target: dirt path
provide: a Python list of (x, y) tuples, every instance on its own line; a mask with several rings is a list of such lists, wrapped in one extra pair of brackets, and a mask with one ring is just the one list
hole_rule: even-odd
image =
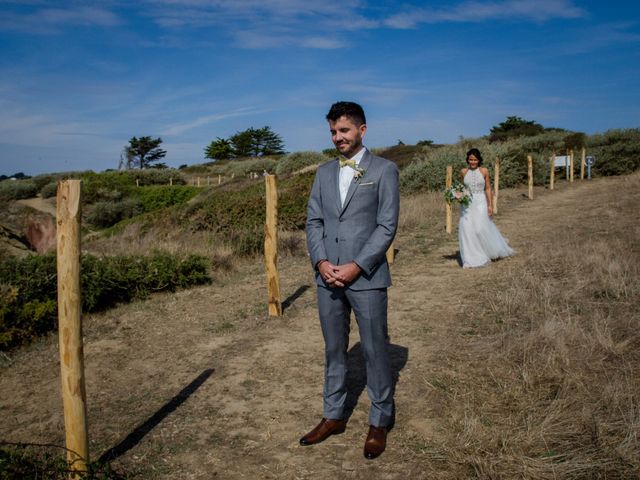
[(35, 209), (53, 216), (56, 217), (56, 203), (55, 198), (48, 199), (44, 199), (40, 197), (36, 197), (28, 199), (17, 200), (17, 203), (28, 206)]
[[(527, 258), (527, 250), (535, 242), (549, 242), (558, 228), (572, 229), (578, 222), (593, 221), (611, 209), (598, 198), (612, 189), (638, 189), (639, 175), (560, 185), (556, 192), (536, 188), (534, 202), (523, 198), (524, 190), (503, 190), (497, 223), (519, 255), (478, 270), (462, 270), (455, 259), (457, 240), (441, 233), (420, 229), (400, 235), (395, 244), (399, 251), (393, 268), (394, 286), (390, 291), (390, 326), (392, 363), (398, 375), (396, 398), (398, 417), (385, 454), (374, 462), (363, 459), (362, 448), (367, 429), (368, 402), (356, 327), (351, 335), (350, 395), (358, 400), (346, 432), (312, 448), (299, 447), (297, 439), (319, 420), (321, 413), (323, 346), (317, 318), (312, 275), (306, 258), (285, 258), (280, 262), (283, 297), (291, 297), (283, 318), (265, 318), (264, 266), (258, 260), (208, 287), (157, 296), (147, 301), (124, 306), (85, 319), (86, 370), (92, 459), (106, 453), (115, 458), (113, 463), (137, 478), (187, 479), (296, 478), (425, 478), (424, 462), (438, 461), (437, 440), (445, 434), (433, 381), (449, 367), (439, 360), (439, 352), (452, 336), (465, 335), (466, 291), (481, 288), (506, 269), (517, 269)], [(0, 440), (64, 444), (56, 337), (52, 336), (19, 353), (0, 370)]]

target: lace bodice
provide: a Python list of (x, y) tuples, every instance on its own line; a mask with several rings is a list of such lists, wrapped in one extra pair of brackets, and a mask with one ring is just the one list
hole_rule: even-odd
[(470, 169), (469, 168), (464, 178), (464, 183), (466, 187), (470, 190), (472, 194), (484, 193), (485, 183), (484, 178), (478, 167), (474, 170)]

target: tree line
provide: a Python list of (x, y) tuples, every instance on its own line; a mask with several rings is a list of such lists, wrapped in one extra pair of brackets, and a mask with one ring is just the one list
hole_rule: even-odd
[[(204, 150), (205, 157), (214, 161), (245, 157), (253, 157), (285, 154), (283, 139), (268, 126), (260, 128), (251, 128), (237, 133), (226, 139), (218, 137), (207, 146)], [(137, 137), (133, 136), (122, 152), (119, 165), (120, 169), (168, 168), (166, 164), (160, 161), (166, 156), (166, 150), (162, 149), (161, 145), (163, 141), (160, 137), (156, 138), (148, 136)]]
[[(204, 148), (204, 157), (214, 161), (238, 158), (280, 155), (285, 153), (283, 140), (277, 133), (273, 132), (268, 125), (261, 128), (250, 128), (237, 133), (226, 139), (218, 137)], [(160, 161), (165, 157), (167, 152), (161, 148), (162, 138), (142, 137), (132, 137), (122, 153), (119, 167), (127, 169), (140, 168), (167, 168), (166, 164)], [(536, 122), (523, 119), (517, 116), (508, 116), (506, 120), (491, 128), (488, 138), (490, 142), (498, 142), (513, 138), (524, 136), (534, 136), (546, 131), (564, 130), (556, 128), (547, 128)], [(576, 132), (567, 137), (567, 148), (581, 148), (584, 144), (586, 136), (580, 132)], [(421, 146), (433, 146), (433, 140), (422, 140), (416, 145)], [(326, 153), (335, 154), (339, 153), (334, 149), (327, 149)], [(405, 145), (400, 139), (397, 145)]]

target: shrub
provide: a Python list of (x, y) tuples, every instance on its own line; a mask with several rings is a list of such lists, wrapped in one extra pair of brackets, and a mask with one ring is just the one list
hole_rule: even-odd
[[(83, 256), (81, 260), (82, 311), (89, 312), (107, 309), (118, 303), (145, 298), (153, 292), (168, 291), (211, 282), (207, 273), (208, 263), (204, 256), (192, 255), (183, 258), (160, 252), (144, 257), (118, 256), (109, 257)], [(21, 259), (11, 258), (0, 264), (0, 351), (26, 343), (35, 337), (53, 329), (56, 324), (57, 279), (55, 254), (42, 256), (31, 255)]]
[(57, 194), (57, 181), (53, 181), (53, 182), (48, 183), (41, 188), (40, 190), (40, 194), (42, 198), (51, 198), (56, 196)]
[(225, 175), (246, 176), (253, 172), (260, 174), (265, 170), (270, 173), (275, 171), (276, 165), (276, 160), (270, 157), (261, 157), (257, 158), (253, 158), (248, 160), (236, 160), (228, 162), (225, 166)]
[[(265, 220), (265, 189), (263, 181), (238, 190), (228, 191), (214, 190), (191, 205), (182, 213), (179, 219), (183, 226), (193, 231), (211, 231), (225, 237), (232, 245), (236, 254), (241, 255), (253, 254), (261, 250), (264, 237), (263, 231)], [(313, 172), (282, 179), (278, 184), (278, 206), (279, 228), (284, 229), (297, 229), (304, 228), (306, 217), (306, 206), (314, 176)]]
[(92, 225), (101, 228), (106, 228), (114, 225), (123, 220), (143, 213), (144, 208), (140, 200), (136, 198), (128, 198), (121, 201), (104, 201), (95, 203), (85, 217), (85, 220)]
[(171, 182), (174, 185), (184, 185), (186, 182), (182, 174), (174, 169), (164, 169), (150, 168), (152, 169), (128, 170), (127, 173), (132, 176), (134, 185), (137, 178), (139, 186), (160, 185), (170, 185)]
[(55, 184), (57, 180), (57, 176), (52, 174), (44, 174), (33, 177), (31, 181), (35, 183), (39, 191), (46, 185), (53, 183)]
[[(65, 447), (52, 445), (22, 444), (3, 442), (0, 445), (0, 479), (4, 480), (21, 479), (51, 479), (49, 480), (68, 478), (70, 474), (69, 467), (66, 457)], [(112, 469), (111, 465), (94, 462), (87, 465), (88, 471), (79, 477), (85, 480), (125, 480), (126, 476)]]
[(596, 174), (605, 176), (627, 174), (640, 169), (640, 129), (635, 129), (628, 129), (610, 130), (604, 133), (590, 136), (587, 140), (587, 147), (588, 153), (595, 156), (596, 162), (591, 171)]
[(320, 164), (325, 162), (330, 158), (323, 154), (311, 151), (307, 151), (305, 152), (297, 152), (286, 155), (280, 159), (279, 159), (275, 168), (275, 173), (280, 176), (296, 172), (310, 165)]
[(38, 188), (34, 182), (30, 180), (5, 180), (0, 183), (0, 200), (15, 200), (31, 198), (35, 197), (38, 192)]
[(182, 186), (157, 185), (137, 189), (134, 193), (135, 197), (141, 204), (145, 212), (147, 212), (171, 206), (184, 204), (201, 192), (201, 188), (190, 186)]
[(82, 174), (82, 200), (84, 204), (102, 201), (113, 201), (129, 195), (132, 190), (136, 187), (135, 179), (126, 171), (115, 171), (111, 172), (98, 173), (90, 172), (86, 172)]

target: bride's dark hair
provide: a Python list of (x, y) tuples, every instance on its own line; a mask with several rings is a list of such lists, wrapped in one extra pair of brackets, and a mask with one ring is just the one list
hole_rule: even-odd
[(481, 166), (483, 162), (483, 159), (480, 152), (477, 148), (471, 148), (466, 154), (466, 160), (468, 164), (469, 155), (470, 157), (471, 155), (475, 156), (478, 160), (479, 161), (478, 166)]

